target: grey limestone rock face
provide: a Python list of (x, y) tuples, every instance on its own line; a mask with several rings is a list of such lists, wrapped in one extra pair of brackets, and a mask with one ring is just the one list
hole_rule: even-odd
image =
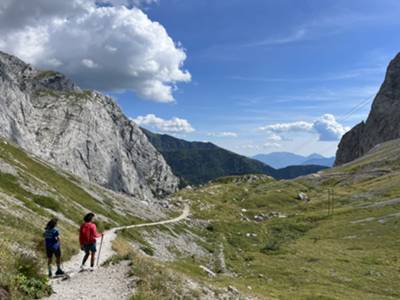
[(340, 165), (351, 161), (363, 155), (377, 145), (390, 140), (400, 138), (400, 52), (390, 63), (388, 67), (384, 82), (375, 98), (369, 115), (367, 121), (357, 125), (343, 136), (338, 148), (335, 165)]
[(44, 71), (36, 69), (13, 56), (0, 52), (0, 135), (18, 144), (23, 148), (41, 158), (85, 179), (116, 191), (127, 193), (143, 200), (149, 200), (161, 197), (176, 190), (178, 185), (178, 179), (174, 175), (162, 156), (150, 143), (137, 125), (128, 119), (112, 99), (95, 91), (83, 91), (64, 75), (53, 71)]

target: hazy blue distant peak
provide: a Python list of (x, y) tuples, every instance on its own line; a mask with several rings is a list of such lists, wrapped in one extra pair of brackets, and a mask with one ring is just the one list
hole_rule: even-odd
[(260, 154), (253, 156), (253, 158), (263, 162), (275, 168), (283, 168), (288, 166), (297, 165), (318, 165), (331, 167), (334, 161), (334, 157), (325, 157), (319, 154), (315, 153), (308, 156), (304, 156), (288, 152), (273, 152), (268, 154)]
[(313, 153), (311, 154), (305, 158), (309, 159), (316, 159), (327, 158), (317, 153)]

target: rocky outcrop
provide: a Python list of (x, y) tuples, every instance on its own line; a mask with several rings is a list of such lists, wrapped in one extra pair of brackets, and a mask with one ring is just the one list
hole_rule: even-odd
[(11, 298), (10, 294), (8, 290), (2, 287), (0, 287), (0, 300), (10, 300)]
[(391, 62), (388, 67), (385, 79), (379, 91), (374, 100), (371, 111), (367, 120), (357, 125), (351, 130), (343, 136), (338, 148), (335, 165), (340, 165), (351, 161), (365, 154), (376, 145), (394, 139), (400, 138), (400, 52)]
[(111, 98), (94, 91), (83, 91), (61, 73), (38, 70), (14, 57), (0, 52), (0, 135), (18, 144), (23, 148), (45, 160), (83, 178), (111, 189), (129, 194), (142, 199), (151, 199), (175, 191), (179, 181), (173, 174), (162, 156), (149, 142), (138, 126), (127, 118)]

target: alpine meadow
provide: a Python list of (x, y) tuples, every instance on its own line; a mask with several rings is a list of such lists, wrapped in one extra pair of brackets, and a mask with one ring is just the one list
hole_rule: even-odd
[(184, 0), (1, 0), (0, 5), (0, 300), (48, 299), (53, 300), (192, 300), (293, 300), (389, 300), (400, 299), (400, 44), (398, 39), (400, 4), (397, 0), (327, 0), (253, 0)]

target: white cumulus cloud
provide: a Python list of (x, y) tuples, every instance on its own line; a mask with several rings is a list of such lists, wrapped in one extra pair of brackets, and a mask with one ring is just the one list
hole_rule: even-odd
[(300, 122), (285, 123), (281, 123), (270, 125), (265, 126), (258, 128), (261, 130), (270, 131), (268, 132), (277, 133), (291, 132), (300, 131), (311, 131), (314, 124), (303, 121), (298, 121)]
[(138, 6), (149, 5), (154, 3), (158, 3), (158, 0), (98, 0), (97, 3), (104, 5), (117, 5), (134, 6)]
[(244, 145), (240, 145), (235, 148), (241, 149), (250, 150), (256, 150), (261, 148), (260, 145), (250, 144), (242, 144)]
[(238, 134), (235, 132), (210, 132), (206, 135), (213, 137), (238, 137)]
[(314, 122), (313, 125), (313, 129), (318, 133), (320, 142), (321, 141), (333, 141), (338, 140), (351, 128), (344, 126), (336, 121), (335, 117), (331, 114), (325, 114)]
[(185, 119), (175, 117), (171, 119), (165, 119), (158, 117), (153, 114), (149, 114), (145, 116), (139, 116), (131, 120), (140, 126), (146, 127), (160, 132), (169, 133), (190, 133), (195, 131), (191, 124)]
[(258, 129), (268, 132), (269, 136), (269, 142), (275, 142), (279, 141), (283, 139), (281, 135), (285, 133), (301, 132), (312, 133), (317, 134), (320, 141), (336, 141), (340, 139), (350, 128), (340, 124), (332, 114), (324, 114), (313, 122), (308, 122), (302, 121), (287, 123), (281, 123), (263, 126)]
[(84, 66), (86, 66), (86, 67), (91, 69), (99, 67), (99, 65), (92, 60), (90, 59), (82, 59), (82, 61), (81, 61)]
[(136, 6), (139, 2), (148, 4), (155, 1), (105, 1), (116, 6), (98, 6), (94, 0), (77, 0), (61, 1), (47, 0), (25, 1), (3, 0), (0, 5), (0, 50), (11, 53), (36, 66), (43, 68), (56, 68), (75, 79), (81, 86), (106, 91), (134, 90), (141, 97), (160, 102), (174, 102), (173, 92), (177, 83), (191, 81), (191, 74), (182, 67), (187, 57), (184, 49), (170, 37), (165, 29), (160, 23), (152, 21), (141, 9)]
[(267, 142), (263, 144), (263, 147), (268, 149), (271, 148), (281, 148), (282, 146), (281, 144), (277, 143), (269, 142)]
[(283, 140), (283, 138), (279, 135), (275, 133), (271, 133), (267, 138), (267, 141), (270, 142), (279, 142)]

